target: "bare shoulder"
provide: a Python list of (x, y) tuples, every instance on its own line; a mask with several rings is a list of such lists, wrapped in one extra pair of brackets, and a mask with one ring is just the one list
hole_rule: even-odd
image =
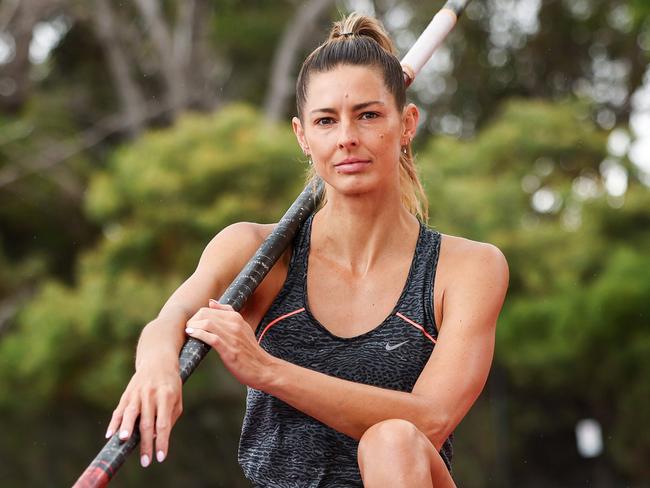
[(275, 224), (261, 224), (246, 222), (239, 222), (227, 226), (211, 239), (203, 251), (194, 275), (205, 280), (214, 280), (221, 286), (231, 282), (251, 258), (267, 236), (272, 232)]
[[(277, 224), (262, 224), (246, 222), (239, 222), (226, 227), (213, 238), (206, 248), (199, 264), (199, 268), (208, 275), (218, 270), (218, 282), (222, 291), (238, 274), (273, 230)], [(290, 246), (273, 266), (242, 310), (241, 313), (253, 328), (255, 327), (284, 283), (292, 250)]]
[(442, 234), (443, 242), (441, 246), (441, 257), (444, 255), (445, 260), (453, 263), (454, 267), (466, 270), (475, 269), (480, 272), (491, 271), (508, 274), (508, 266), (506, 258), (500, 249), (494, 245), (489, 243), (474, 241), (466, 238)]
[[(205, 282), (214, 282), (221, 291), (231, 282), (244, 267), (263, 242), (274, 229), (277, 224), (262, 224), (247, 222), (238, 222), (228, 226), (218, 233), (208, 244), (204, 250), (195, 273), (199, 279)], [(282, 279), (282, 275), (286, 273), (290, 252), (289, 248), (270, 271), (268, 275), (254, 296), (267, 293), (278, 287), (277, 281)]]
[(507, 261), (501, 250), (493, 244), (475, 241), (457, 236), (443, 235), (438, 269), (443, 275), (444, 286), (447, 291), (460, 287), (467, 291), (488, 288), (496, 297), (505, 295), (508, 286), (509, 272)]
[[(229, 226), (220, 231), (206, 246), (195, 270), (189, 278), (175, 291), (167, 302), (165, 307), (173, 305), (182, 309), (189, 317), (201, 307), (207, 306), (208, 299), (221, 296), (224, 291), (253, 255), (264, 240), (272, 231), (276, 224), (260, 224), (245, 222), (240, 222)], [(282, 258), (279, 263), (271, 270), (270, 275), (278, 276), (286, 266)], [(265, 279), (259, 288), (270, 289), (268, 283), (273, 284), (273, 280)]]
[(222, 240), (231, 241), (236, 241), (242, 244), (260, 244), (272, 231), (276, 224), (262, 224), (250, 222), (238, 222), (230, 225), (221, 230), (213, 239), (212, 242), (217, 242)]
[(251, 257), (264, 240), (272, 231), (276, 224), (263, 224), (248, 222), (237, 222), (226, 227), (217, 234), (208, 244), (203, 253), (202, 259), (212, 260), (213, 259), (235, 261), (236, 263), (245, 262)]
[[(440, 324), (440, 329), (449, 328), (447, 324), (471, 323), (473, 329), (480, 330), (492, 334), (508, 288), (509, 272), (506, 258), (499, 248), (491, 244), (443, 234), (438, 265), (436, 273), (436, 284), (434, 292), (436, 319)], [(452, 325), (451, 330), (458, 328)]]

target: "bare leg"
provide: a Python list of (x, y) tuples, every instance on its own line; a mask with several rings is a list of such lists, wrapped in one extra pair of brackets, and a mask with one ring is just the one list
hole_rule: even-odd
[(358, 451), (358, 461), (363, 482), (365, 488), (405, 487), (429, 488), (455, 488), (455, 484), (441, 457), (427, 437), (413, 423), (400, 419), (392, 419), (377, 423), (366, 431), (360, 440)]

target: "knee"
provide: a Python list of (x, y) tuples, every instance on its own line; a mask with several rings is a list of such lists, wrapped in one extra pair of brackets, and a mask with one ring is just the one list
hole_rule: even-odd
[(412, 423), (406, 420), (400, 419), (389, 419), (378, 423), (367, 429), (360, 439), (358, 451), (359, 457), (362, 457), (370, 452), (375, 456), (380, 452), (388, 452), (393, 455), (412, 450), (421, 441), (424, 434)]

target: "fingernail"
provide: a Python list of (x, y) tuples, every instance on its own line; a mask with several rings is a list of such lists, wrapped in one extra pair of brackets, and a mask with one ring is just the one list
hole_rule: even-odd
[(215, 301), (217, 300), (211, 299), (209, 301), (210, 304), (215, 305), (219, 305), (219, 302)]
[(129, 434), (128, 430), (122, 430), (119, 434), (119, 438), (123, 440), (127, 438)]
[(107, 438), (109, 438), (113, 435), (113, 431), (110, 429), (109, 429), (106, 431), (105, 438), (109, 439)]
[(164, 461), (165, 457), (165, 453), (161, 450), (159, 450), (158, 452), (157, 450), (156, 457), (158, 462), (161, 463)]
[(185, 329), (185, 331), (187, 334), (191, 334), (194, 333), (194, 329), (189, 327)]
[(144, 469), (145, 468), (150, 464), (150, 460), (147, 454), (141, 456), (141, 465)]

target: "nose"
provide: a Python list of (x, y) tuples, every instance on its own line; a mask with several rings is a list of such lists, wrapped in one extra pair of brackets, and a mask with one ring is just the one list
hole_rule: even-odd
[(340, 123), (340, 129), (338, 140), (338, 147), (341, 149), (351, 149), (357, 147), (359, 144), (359, 140), (356, 128), (351, 121), (342, 120)]

